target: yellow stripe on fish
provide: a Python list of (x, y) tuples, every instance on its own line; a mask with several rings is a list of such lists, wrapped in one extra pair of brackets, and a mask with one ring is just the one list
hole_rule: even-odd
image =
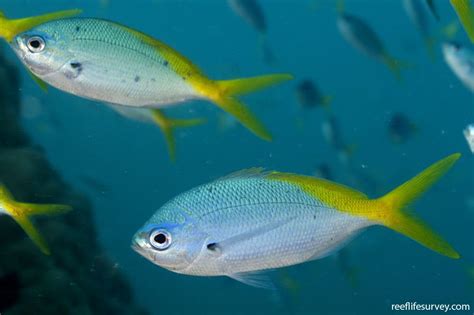
[(459, 158), (461, 154), (455, 153), (435, 163), (413, 178), (382, 197), (375, 199), (369, 199), (365, 194), (342, 185), (325, 180), (304, 176), (274, 172), (268, 175), (269, 179), (286, 182), (295, 185), (318, 200), (339, 211), (366, 218), (375, 221), (411, 238), (434, 251), (451, 258), (460, 258), (459, 254), (444, 240), (412, 214), (407, 211), (407, 207), (433, 185), (440, 177), (446, 173)]
[(159, 53), (168, 61), (171, 68), (193, 86), (195, 90), (204, 97), (209, 99), (225, 111), (232, 115), (255, 134), (265, 140), (270, 141), (272, 137), (269, 132), (244, 104), (234, 97), (237, 96), (247, 94), (294, 78), (289, 74), (277, 74), (267, 75), (249, 78), (243, 78), (231, 80), (215, 81), (210, 79), (195, 65), (188, 59), (174, 49), (159, 41), (143, 33), (124, 27), (124, 29), (130, 32), (142, 40), (143, 42), (156, 48)]

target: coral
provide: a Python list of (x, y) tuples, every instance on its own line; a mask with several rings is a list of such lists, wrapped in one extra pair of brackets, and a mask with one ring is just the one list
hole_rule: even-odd
[(74, 191), (49, 164), (40, 148), (34, 145), (23, 130), (19, 117), (20, 113), (19, 76), (16, 68), (5, 60), (4, 56), (0, 52), (0, 142), (0, 181), (7, 185), (17, 200), (36, 203), (62, 203), (72, 205), (75, 210), (63, 216), (36, 218), (35, 224), (46, 239), (52, 251), (52, 256), (44, 256), (15, 222), (7, 216), (0, 216), (0, 301), (0, 312), (8, 310), (7, 314), (147, 314), (134, 303), (131, 288), (118, 268), (104, 254), (97, 240), (91, 205), (87, 199)]

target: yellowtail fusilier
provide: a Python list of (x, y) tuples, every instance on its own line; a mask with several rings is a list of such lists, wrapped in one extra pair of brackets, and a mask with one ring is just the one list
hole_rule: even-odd
[(254, 274), (259, 271), (287, 266), (321, 258), (336, 252), (362, 231), (371, 226), (382, 225), (409, 237), (437, 253), (453, 258), (460, 258), (459, 254), (445, 241), (408, 210), (410, 204), (434, 184), (459, 158), (461, 154), (453, 154), (432, 165), (412, 179), (380, 198), (370, 199), (363, 193), (327, 180), (306, 176), (276, 172), (263, 172), (259, 169), (246, 170), (193, 189), (174, 198), (157, 211), (133, 237), (132, 248), (157, 265), (178, 273), (200, 276), (227, 276), (251, 285), (264, 286)]
[(474, 92), (474, 51), (457, 43), (451, 42), (445, 42), (442, 47), (445, 60), (448, 65), (454, 73), (468, 89), (472, 92)]
[(401, 79), (401, 71), (406, 65), (390, 55), (386, 49), (382, 41), (372, 27), (362, 19), (354, 15), (342, 12), (339, 12), (337, 20), (337, 26), (343, 38), (355, 48), (370, 57), (380, 61), (387, 65), (389, 69), (393, 72), (397, 79)]
[[(266, 140), (271, 140), (271, 135), (267, 130), (236, 97), (291, 79), (291, 74), (275, 74), (250, 78), (221, 81), (215, 81), (208, 78), (189, 60), (167, 45), (145, 34), (114, 22), (92, 18), (65, 18), (44, 23), (12, 36), (13, 31), (6, 36), (6, 30), (2, 33), (22, 61), (35, 76), (55, 87), (78, 96), (113, 104), (140, 108), (149, 107), (158, 108), (190, 100), (202, 99), (211, 101), (227, 112), (235, 116), (241, 123), (258, 136)], [(7, 29), (12, 22), (4, 17), (0, 22), (2, 29)]]
[(34, 204), (15, 201), (12, 195), (5, 186), (0, 184), (0, 215), (4, 214), (10, 216), (18, 223), (31, 239), (40, 249), (44, 254), (49, 255), (50, 251), (46, 242), (32, 224), (29, 218), (31, 216), (60, 214), (72, 210), (71, 206), (56, 204)]

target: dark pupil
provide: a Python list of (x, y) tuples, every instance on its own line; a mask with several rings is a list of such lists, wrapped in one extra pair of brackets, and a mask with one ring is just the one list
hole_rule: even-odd
[(41, 44), (39, 40), (34, 40), (30, 41), (30, 46), (33, 48), (37, 49), (39, 48)]
[(155, 234), (154, 241), (159, 244), (163, 244), (165, 243), (167, 239), (165, 235), (161, 233), (156, 235)]

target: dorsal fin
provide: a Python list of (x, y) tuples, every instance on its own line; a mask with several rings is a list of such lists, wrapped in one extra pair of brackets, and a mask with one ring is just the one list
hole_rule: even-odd
[(175, 72), (185, 77), (194, 77), (194, 75), (202, 76), (203, 74), (201, 70), (186, 57), (174, 49), (160, 41), (146, 34), (136, 30), (129, 28), (125, 26), (119, 25), (142, 41), (142, 42), (155, 48), (169, 63)]
[(224, 176), (217, 179), (218, 181), (222, 180), (235, 179), (241, 179), (257, 177), (264, 177), (271, 173), (273, 173), (273, 171), (267, 171), (262, 167), (254, 167), (252, 168), (245, 169), (237, 171), (236, 171)]
[(344, 185), (340, 184), (324, 179), (288, 173), (273, 172), (267, 176), (268, 178), (282, 181), (294, 184), (300, 187), (309, 192), (315, 196), (317, 196), (325, 191), (329, 192), (333, 192), (346, 195), (352, 198), (363, 199), (368, 199), (367, 195), (359, 191)]

